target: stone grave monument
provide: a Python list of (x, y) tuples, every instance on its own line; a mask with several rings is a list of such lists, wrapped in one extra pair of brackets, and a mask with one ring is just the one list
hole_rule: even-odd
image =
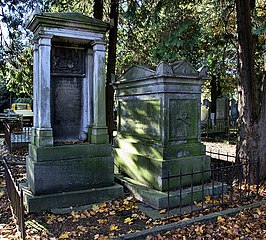
[(229, 99), (226, 97), (220, 97), (216, 99), (216, 120), (227, 120), (229, 116)]
[[(200, 141), (201, 87), (207, 77), (201, 73), (197, 72), (187, 60), (183, 60), (170, 64), (162, 61), (157, 67), (156, 71), (142, 66), (134, 65), (120, 77), (115, 87), (116, 91), (118, 106), (118, 133), (114, 143), (115, 164), (122, 175), (118, 175), (118, 179), (125, 185), (140, 199), (157, 209), (167, 208), (167, 194), (165, 191), (170, 190), (170, 207), (175, 207), (179, 205), (178, 194), (177, 189), (189, 187), (193, 183), (194, 187), (210, 179), (210, 172), (207, 171), (201, 174), (196, 174), (191, 177), (192, 172), (202, 171), (210, 169), (210, 159), (205, 154), (205, 147)], [(171, 175), (188, 174), (181, 179), (177, 178), (170, 179), (169, 186), (167, 180), (162, 178), (168, 176), (168, 172)], [(189, 194), (182, 194), (183, 203), (190, 199)], [(208, 189), (205, 189), (205, 193), (209, 194)]]
[(108, 29), (108, 24), (102, 21), (97, 20), (78, 13), (36, 13), (30, 20), (27, 27), (34, 33), (34, 118), (32, 142), (29, 146), (29, 155), (26, 162), (27, 172), (27, 183), (24, 188), (25, 203), (29, 212), (33, 212), (93, 203), (117, 198), (123, 195), (123, 187), (114, 183), (114, 176), (113, 172), (114, 164), (107, 132), (105, 106), (105, 34)]

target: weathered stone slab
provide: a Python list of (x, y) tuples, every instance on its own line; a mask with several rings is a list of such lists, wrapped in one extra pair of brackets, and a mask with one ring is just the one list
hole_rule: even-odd
[(136, 198), (154, 208), (158, 210), (172, 208), (176, 208), (182, 206), (192, 205), (196, 201), (202, 201), (202, 197), (210, 195), (217, 196), (228, 191), (228, 188), (226, 184), (217, 182), (210, 183), (206, 183), (203, 188), (200, 186), (194, 186), (193, 190), (189, 187), (182, 189), (181, 193), (178, 191), (170, 191), (169, 196), (169, 203), (168, 200), (168, 196), (167, 192), (157, 191), (159, 190), (149, 188), (130, 178), (122, 175), (116, 175), (116, 178), (119, 183), (123, 185), (127, 188), (133, 193)]
[(229, 102), (228, 98), (224, 98), (224, 97), (222, 98), (217, 98), (216, 101), (216, 119), (219, 120), (224, 120), (228, 119), (229, 115)]
[(160, 100), (158, 99), (142, 100), (144, 101), (136, 100), (132, 100), (120, 102), (120, 112), (119, 116), (121, 124), (119, 127), (119, 131), (123, 134), (127, 134), (141, 136), (145, 138), (151, 138), (160, 139)]
[(81, 128), (81, 110), (82, 88), (82, 84), (83, 80), (81, 78), (59, 77), (52, 77), (52, 126), (54, 133), (54, 141), (78, 141)]
[(114, 186), (109, 186), (100, 188), (96, 188), (84, 190), (72, 191), (65, 192), (53, 194), (47, 194), (39, 196), (34, 195), (29, 191), (27, 186), (21, 186), (23, 190), (24, 194), (24, 202), (26, 206), (26, 211), (30, 213), (35, 212), (47, 211), (51, 211), (52, 209), (76, 206), (86, 205), (90, 204), (103, 202), (108, 201), (119, 198), (123, 195), (123, 186), (116, 184), (112, 185)]
[(63, 159), (55, 161), (50, 161), (34, 162), (29, 156), (27, 159), (27, 179), (29, 187), (31, 191), (34, 195), (38, 195), (56, 193), (79, 190), (81, 190), (114, 185), (114, 179), (113, 170), (114, 166), (113, 161), (113, 157), (109, 156), (110, 157), (97, 157), (85, 158), (67, 159)]

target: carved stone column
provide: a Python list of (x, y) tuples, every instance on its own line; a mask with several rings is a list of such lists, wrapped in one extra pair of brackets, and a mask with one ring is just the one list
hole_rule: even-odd
[(86, 69), (87, 87), (87, 103), (88, 101), (87, 108), (87, 121), (88, 137), (88, 141), (91, 142), (91, 137), (93, 121), (93, 51), (92, 49), (88, 49), (86, 55)]
[(38, 54), (39, 56), (38, 49), (38, 39), (34, 39), (34, 43), (33, 58), (33, 110), (34, 114), (33, 119), (32, 138), (32, 143), (35, 144), (36, 127), (37, 129), (38, 127), (38, 105), (36, 99), (38, 99), (38, 67), (39, 69), (38, 62)]
[[(36, 131), (36, 146), (42, 146), (53, 145), (53, 138), (51, 124), (51, 117), (50, 100), (51, 82), (50, 67), (51, 45), (51, 41), (52, 35), (41, 35), (39, 39), (38, 56), (38, 60), (39, 64), (38, 69), (38, 83), (36, 87), (38, 89), (37, 94), (38, 95), (37, 112), (38, 118), (37, 116), (36, 124), (38, 124)], [(36, 75), (37, 78), (37, 74)]]
[(106, 77), (105, 72), (105, 42), (99, 41), (94, 41), (92, 45), (93, 47), (93, 57), (94, 61), (93, 72), (93, 97), (94, 105), (93, 110), (94, 118), (92, 130), (91, 141), (93, 143), (108, 143), (109, 139), (106, 124), (106, 112), (105, 89), (105, 81)]

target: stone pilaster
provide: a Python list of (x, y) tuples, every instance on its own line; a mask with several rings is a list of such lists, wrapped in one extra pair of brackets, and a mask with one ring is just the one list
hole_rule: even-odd
[(92, 130), (91, 141), (93, 143), (108, 143), (109, 138), (107, 129), (106, 124), (106, 110), (105, 87), (105, 82), (106, 78), (105, 71), (105, 42), (98, 41), (94, 41), (92, 45), (93, 47), (93, 59), (94, 63), (93, 68), (93, 111), (94, 117)]
[(39, 59), (38, 46), (38, 39), (34, 39), (34, 43), (33, 58), (33, 110), (34, 114), (33, 119), (32, 138), (32, 144), (35, 144), (36, 130), (37, 127), (38, 129), (38, 102), (35, 100), (38, 99), (38, 72), (39, 67), (38, 63)]
[(38, 126), (36, 129), (36, 140), (35, 144), (38, 146), (46, 146), (53, 145), (53, 137), (51, 125), (51, 109), (50, 105), (51, 81), (50, 71), (51, 41), (52, 35), (40, 35), (39, 41), (38, 54), (38, 60), (39, 64), (38, 69), (38, 86), (37, 84), (38, 92), (37, 114), (38, 116)]
[(88, 137), (88, 141), (91, 142), (91, 136), (93, 121), (93, 61), (93, 49), (88, 49), (86, 53), (86, 69), (87, 87), (87, 100), (88, 104), (87, 105), (87, 121)]

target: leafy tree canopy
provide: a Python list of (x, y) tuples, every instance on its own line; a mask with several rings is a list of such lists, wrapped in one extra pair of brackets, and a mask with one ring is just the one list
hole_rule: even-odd
[[(235, 3), (231, 0), (224, 1), (210, 0), (177, 1), (167, 0), (129, 0), (120, 2), (117, 53), (117, 75), (133, 64), (140, 64), (154, 66), (161, 60), (174, 61), (185, 57), (195, 66), (208, 65), (210, 76), (215, 76), (219, 81), (219, 85), (224, 93), (230, 95), (234, 93), (236, 86), (237, 56)], [(81, 12), (93, 16), (93, 0), (42, 0), (1, 0), (1, 21), (5, 23), (8, 29), (9, 38), (2, 42), (3, 47), (0, 51), (0, 78), (6, 85), (9, 90), (17, 94), (32, 95), (32, 60), (30, 45), (28, 41), (30, 34), (25, 28), (25, 23), (37, 2), (43, 11), (74, 11)], [(266, 31), (265, 20), (265, 0), (257, 0), (253, 20), (253, 32), (256, 37), (256, 65), (259, 71), (262, 67), (263, 55), (265, 51), (265, 35)], [(104, 1), (104, 20), (109, 21), (108, 16), (111, 1)], [(210, 88), (208, 81), (205, 88)]]

